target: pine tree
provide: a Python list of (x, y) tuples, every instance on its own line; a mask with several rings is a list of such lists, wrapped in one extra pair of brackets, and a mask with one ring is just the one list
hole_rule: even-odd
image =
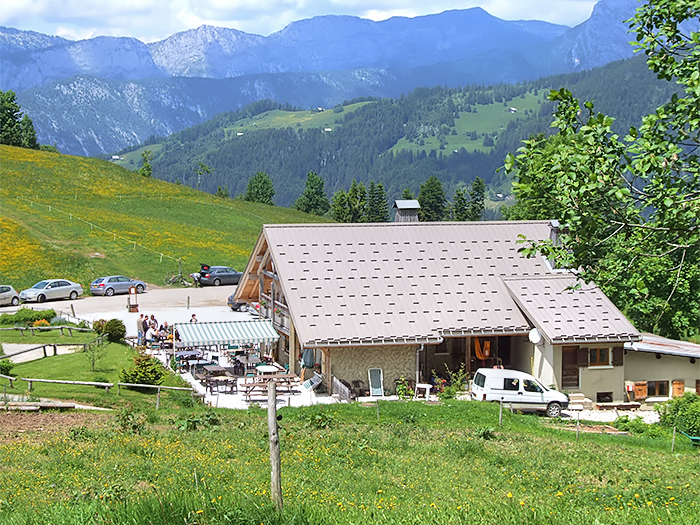
[(474, 221), (478, 221), (482, 219), (485, 207), (485, 196), (486, 188), (485, 181), (477, 176), (472, 183), (469, 192), (469, 201), (467, 219), (464, 220)]
[(348, 198), (347, 194), (344, 190), (340, 190), (334, 194), (331, 203), (331, 216), (336, 222), (345, 223), (349, 223), (351, 215), (349, 207)]
[(415, 198), (412, 191), (408, 188), (405, 188), (402, 193), (401, 196), (401, 200), (414, 200)]
[(16, 94), (10, 90), (8, 92), (0, 91), (0, 144), (33, 149), (39, 149), (35, 131), (32, 121), (27, 115), (23, 115), (20, 107), (16, 100)]
[(322, 216), (326, 214), (330, 208), (330, 203), (325, 193), (324, 185), (324, 181), (317, 173), (310, 171), (307, 175), (307, 179), (304, 192), (295, 202), (294, 207), (299, 210), (310, 214)]
[(460, 187), (455, 190), (453, 202), (453, 214), (452, 219), (456, 221), (467, 221), (469, 214), (469, 205), (467, 197), (467, 191), (465, 187)]
[(429, 221), (431, 222), (444, 220), (446, 212), (446, 197), (441, 181), (434, 176), (430, 176), (420, 187), (418, 198), (420, 209), (418, 210), (419, 220), (425, 222)]
[(243, 197), (243, 200), (251, 202), (256, 202), (269, 205), (274, 205), (273, 198), (275, 191), (273, 182), (267, 173), (263, 172), (258, 172), (249, 180), (246, 191)]
[(350, 218), (349, 222), (355, 223), (364, 222), (366, 217), (367, 197), (367, 193), (364, 185), (362, 182), (358, 183), (353, 179), (350, 190), (348, 192), (348, 205), (350, 212)]

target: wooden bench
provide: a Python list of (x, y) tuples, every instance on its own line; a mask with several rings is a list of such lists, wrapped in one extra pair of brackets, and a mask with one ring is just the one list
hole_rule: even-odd
[(267, 396), (268, 381), (256, 381), (249, 383), (245, 383), (241, 386), (243, 390), (243, 394), (247, 401), (250, 401), (253, 394), (257, 391), (264, 393), (265, 396)]

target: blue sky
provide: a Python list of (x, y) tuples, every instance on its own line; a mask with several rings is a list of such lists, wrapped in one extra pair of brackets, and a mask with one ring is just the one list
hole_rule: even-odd
[(111, 36), (130, 36), (146, 42), (161, 40), (174, 33), (198, 27), (205, 24), (238, 29), (250, 33), (267, 35), (280, 30), (293, 21), (328, 14), (359, 16), (377, 21), (396, 16), (411, 17), (442, 12), (451, 9), (463, 9), (480, 6), (493, 15), (506, 20), (540, 20), (571, 26), (581, 23), (590, 16), (595, 0), (436, 0), (429, 2), (422, 0), (99, 0), (0, 0), (0, 25), (78, 40), (102, 35)]

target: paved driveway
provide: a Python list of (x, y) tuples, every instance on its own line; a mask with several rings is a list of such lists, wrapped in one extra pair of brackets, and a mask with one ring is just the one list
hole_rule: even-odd
[[(50, 301), (42, 304), (28, 303), (23, 305), (35, 309), (53, 309), (91, 322), (98, 319), (110, 319), (117, 318), (123, 321), (127, 330), (127, 336), (136, 336), (136, 321), (141, 313), (155, 316), (160, 325), (166, 320), (169, 324), (184, 322), (188, 322), (193, 314), (201, 321), (225, 321), (250, 319), (253, 314), (243, 312), (233, 312), (226, 304), (228, 296), (235, 292), (236, 286), (207, 287), (203, 288), (152, 288), (149, 284), (149, 289), (144, 293), (137, 296), (139, 313), (132, 313), (127, 310), (128, 295), (116, 295), (111, 297), (87, 295), (79, 298), (74, 301), (66, 300)], [(0, 307), (0, 314), (15, 312), (17, 307)]]

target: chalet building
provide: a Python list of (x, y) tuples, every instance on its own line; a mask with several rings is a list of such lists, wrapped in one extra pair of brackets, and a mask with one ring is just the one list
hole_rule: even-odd
[(406, 222), (363, 224), (264, 225), (237, 289), (235, 301), (260, 304), (261, 315), (270, 319), (281, 336), (274, 357), (299, 374), (301, 357), (319, 364), (325, 377), (368, 386), (368, 368), (382, 368), (385, 391), (395, 392), (395, 382), (403, 376), (424, 383), (464, 364), (468, 371), (500, 365), (532, 373), (548, 386), (571, 392), (581, 392), (594, 401), (626, 401), (626, 346), (642, 340), (638, 331), (593, 283), (575, 288), (576, 280), (568, 273), (553, 269), (544, 257), (525, 258), (518, 251), (520, 234), (528, 239), (548, 239), (558, 233), (555, 221), (524, 221), (520, 222)]

